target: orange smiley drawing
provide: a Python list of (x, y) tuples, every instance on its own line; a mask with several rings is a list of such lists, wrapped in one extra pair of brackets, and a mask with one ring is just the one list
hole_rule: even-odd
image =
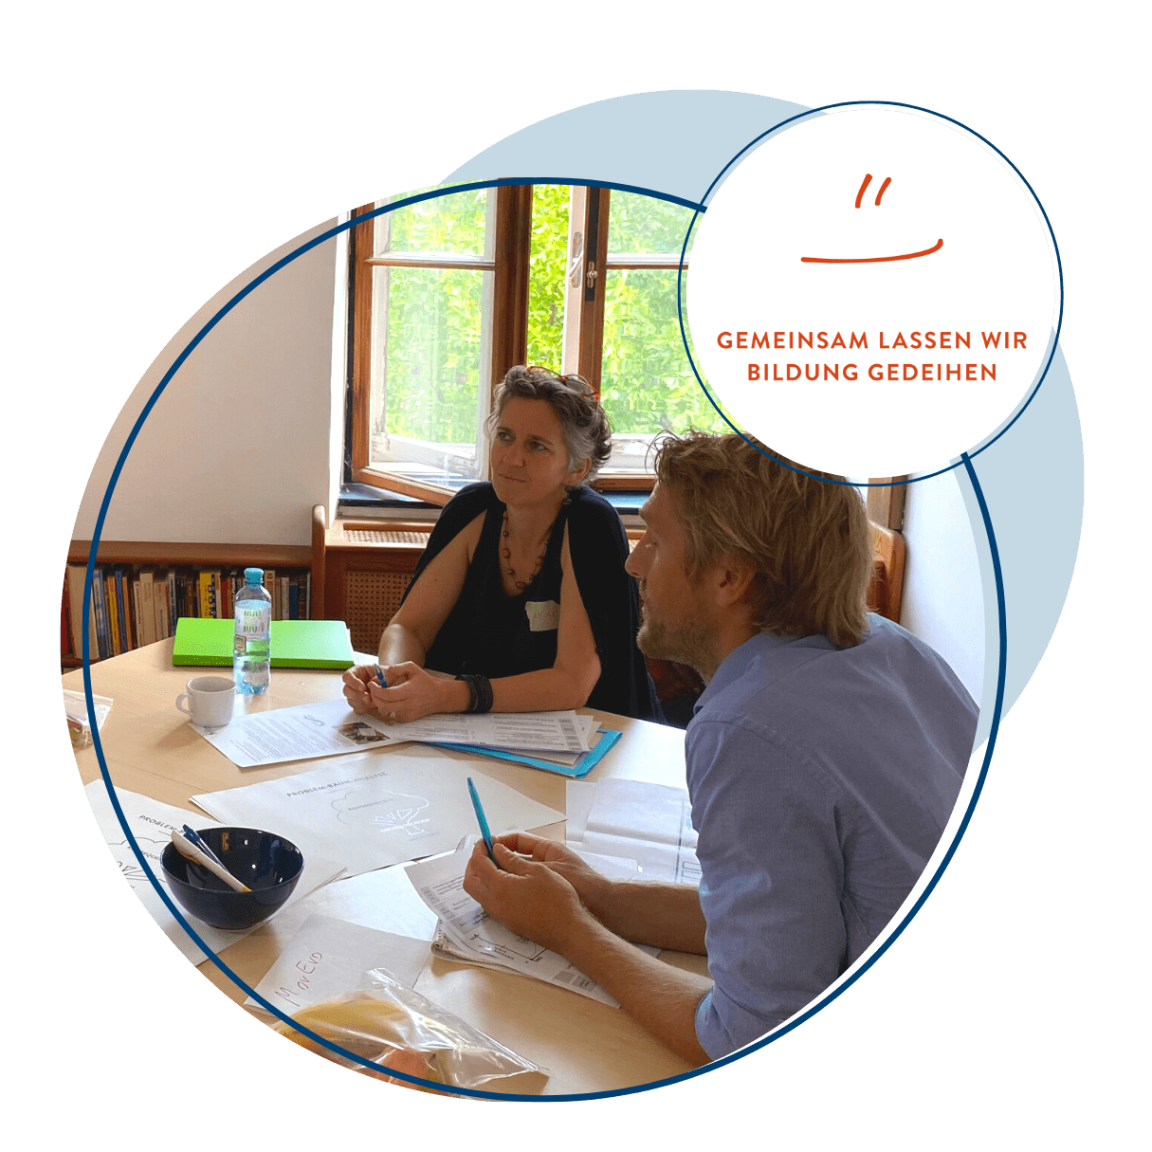
[[(929, 255), (940, 250), (943, 245), (942, 237), (932, 247), (914, 252), (886, 256), (841, 258), (803, 256), (799, 259), (804, 263), (825, 264), (855, 264), (889, 262), (908, 260)], [(872, 179), (872, 175), (867, 173), (858, 191), (855, 202), (855, 208), (859, 210), (865, 192)], [(874, 205), (880, 207), (882, 198), (891, 183), (891, 177), (886, 177), (880, 187), (875, 198)]]

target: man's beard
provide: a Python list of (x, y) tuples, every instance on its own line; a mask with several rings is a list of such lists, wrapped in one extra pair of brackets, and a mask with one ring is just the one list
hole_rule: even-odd
[(701, 625), (695, 624), (675, 629), (642, 613), (642, 621), (637, 637), (637, 645), (646, 656), (686, 664), (692, 667), (706, 679), (715, 671), (713, 643), (708, 630)]

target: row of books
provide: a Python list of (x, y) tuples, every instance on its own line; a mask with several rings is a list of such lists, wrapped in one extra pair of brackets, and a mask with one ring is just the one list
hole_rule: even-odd
[[(243, 569), (144, 566), (138, 565), (99, 565), (94, 569), (89, 624), (89, 657), (105, 658), (174, 636), (179, 617), (226, 619), (233, 617), (235, 596), (244, 585)], [(272, 619), (310, 619), (311, 572), (307, 570), (283, 572), (265, 570), (264, 585), (272, 597)], [(62, 614), (61, 653), (79, 658), (82, 654), (82, 620), (86, 565), (67, 565)]]

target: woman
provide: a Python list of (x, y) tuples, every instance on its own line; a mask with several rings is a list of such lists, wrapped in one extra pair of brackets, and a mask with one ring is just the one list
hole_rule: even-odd
[[(595, 395), (580, 376), (556, 376), (547, 369), (514, 367), (497, 389), (489, 423), (491, 482), (466, 486), (443, 510), (400, 607), (382, 636), (378, 657), (388, 687), (382, 689), (371, 666), (360, 666), (344, 674), (344, 693), (356, 713), (374, 712), (387, 720), (410, 721), (432, 713), (545, 711), (588, 706), (641, 718), (662, 718), (645, 662), (635, 644), (639, 615), (636, 585), (623, 569), (629, 551), (620, 518), (605, 500), (585, 485), (610, 455), (610, 429)], [(455, 680), (429, 676), (424, 666), (456, 676)]]

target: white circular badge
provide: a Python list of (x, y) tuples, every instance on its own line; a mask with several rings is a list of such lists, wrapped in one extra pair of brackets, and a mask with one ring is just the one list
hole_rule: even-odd
[(862, 104), (816, 112), (780, 129), (740, 161), (714, 193), (696, 230), (687, 282), (687, 310), (692, 339), (705, 380), (742, 428), (799, 465), (861, 478), (911, 475), (945, 467), (995, 433), (1032, 394), (1050, 359), (1060, 312), (1059, 271), (1052, 235), (1037, 200), (1012, 166), (974, 133), (933, 113), (894, 106)]

